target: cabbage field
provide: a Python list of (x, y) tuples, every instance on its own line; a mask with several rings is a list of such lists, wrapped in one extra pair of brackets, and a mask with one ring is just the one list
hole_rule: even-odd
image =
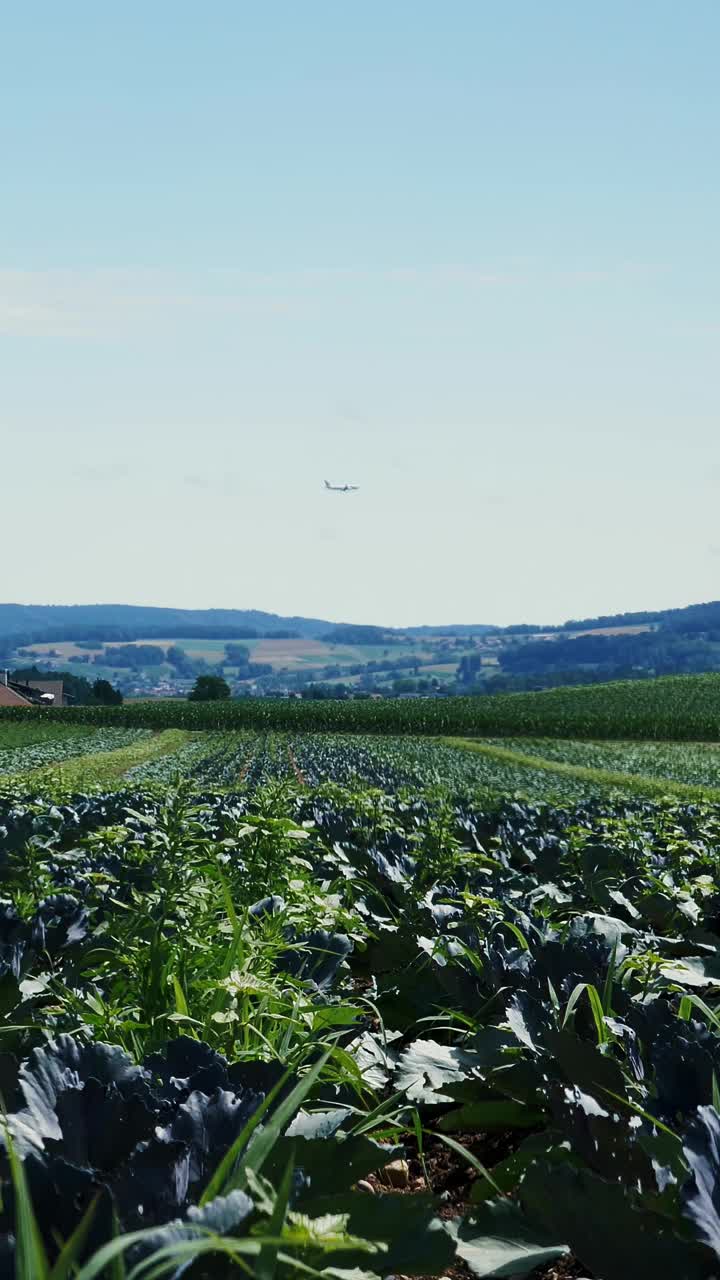
[(152, 1277), (365, 1280), (388, 1276), (533, 1277), (537, 1280), (709, 1280), (720, 1275), (720, 784), (715, 747), (688, 743), (594, 742), (541, 737), (475, 741), (387, 735), (76, 722), (62, 717), (0, 720), (0, 1277), (135, 1280)]

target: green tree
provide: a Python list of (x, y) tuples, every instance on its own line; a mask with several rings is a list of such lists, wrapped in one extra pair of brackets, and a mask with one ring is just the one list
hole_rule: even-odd
[(175, 669), (175, 674), (181, 677), (190, 678), (198, 674), (198, 664), (189, 656), (185, 650), (177, 646), (170, 646), (167, 651), (166, 656), (166, 661)]
[(225, 646), (225, 660), (228, 665), (235, 666), (245, 666), (249, 662), (250, 656), (250, 650), (246, 645), (235, 643), (227, 643)]
[(393, 691), (396, 693), (408, 693), (417, 691), (417, 681), (410, 677), (398, 677), (393, 682)]
[(92, 690), (95, 700), (104, 705), (120, 705), (123, 701), (123, 694), (117, 689), (106, 679), (97, 678), (93, 683)]
[(231, 690), (226, 680), (220, 676), (208, 675), (202, 675), (197, 678), (193, 689), (188, 696), (191, 701), (208, 701), (229, 699), (231, 695)]

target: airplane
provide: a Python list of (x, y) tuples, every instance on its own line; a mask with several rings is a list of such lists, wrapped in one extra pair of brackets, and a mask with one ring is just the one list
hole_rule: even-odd
[(357, 491), (360, 486), (347, 484), (343, 485), (333, 485), (325, 479), (324, 483), (325, 489), (328, 491), (344, 492)]

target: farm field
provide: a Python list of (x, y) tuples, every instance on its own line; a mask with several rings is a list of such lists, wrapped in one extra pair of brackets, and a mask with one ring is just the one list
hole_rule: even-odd
[(568, 638), (575, 638), (588, 635), (592, 636), (599, 635), (611, 636), (626, 635), (637, 635), (646, 633), (653, 630), (653, 624), (647, 623), (643, 624), (630, 624), (614, 626), (596, 627), (592, 627), (587, 629), (567, 632)]
[[(250, 652), (252, 661), (272, 664), (275, 669), (297, 670), (305, 667), (319, 668), (332, 663), (351, 664), (379, 659), (385, 656), (399, 658), (409, 655), (422, 659), (430, 656), (430, 650), (421, 644), (364, 645), (332, 644), (320, 640), (304, 637), (291, 638), (251, 638), (229, 642), (243, 644)], [(200, 658), (211, 664), (222, 662), (227, 641), (222, 638), (175, 638), (128, 641), (132, 645), (154, 644), (166, 650), (173, 645), (182, 648), (193, 658)], [(101, 653), (106, 646), (99, 643), (94, 651), (84, 648), (71, 641), (34, 644), (28, 647), (28, 652), (39, 659), (45, 658), (53, 650), (64, 662), (72, 662), (88, 654)], [(108, 661), (107, 668), (112, 671), (112, 663)], [(437, 637), (436, 644), (443, 638)]]
[[(719, 1263), (713, 1187), (719, 1179), (720, 943), (717, 882), (720, 804), (713, 802), (712, 747), (502, 739), (454, 746), (425, 737), (238, 730), (104, 728), (46, 715), (0, 719), (0, 825), (3, 1131), (9, 1159), (0, 1164), (0, 1274), (45, 1277), (191, 1276), (227, 1280), (233, 1275), (369, 1280), (389, 1275), (686, 1280), (712, 1280)], [(657, 788), (657, 782), (698, 790), (692, 801)], [(48, 761), (25, 754), (64, 743), (65, 752)]]

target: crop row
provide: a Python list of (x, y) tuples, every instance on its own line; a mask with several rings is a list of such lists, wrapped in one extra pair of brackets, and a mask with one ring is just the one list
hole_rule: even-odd
[(317, 786), (329, 779), (342, 785), (367, 784), (386, 792), (439, 790), (454, 795), (483, 797), (516, 795), (546, 801), (578, 802), (603, 793), (602, 786), (547, 772), (530, 764), (520, 765), (505, 760), (500, 753), (481, 755), (435, 741), (407, 738), (310, 735), (291, 735), (288, 745), (291, 760), (307, 784)]
[(455, 796), (474, 796), (476, 803), (491, 803), (493, 797), (508, 796), (567, 805), (614, 794), (651, 798), (673, 795), (683, 799), (720, 799), (716, 770), (717, 748), (693, 744), (595, 744), (557, 740), (521, 740), (435, 739), (347, 734), (303, 734), (204, 731), (193, 734), (170, 728), (159, 732), (110, 730), (10, 752), (17, 766), (5, 776), (2, 790), (60, 796), (117, 785), (123, 779), (134, 786), (162, 788), (183, 778), (196, 788), (251, 792), (269, 780), (294, 780), (311, 788), (326, 783), (369, 786), (387, 793), (436, 791)]
[(48, 711), (10, 708), (0, 710), (0, 720), (49, 715), (63, 718), (63, 722), (136, 727), (228, 730), (240, 729), (424, 735), (548, 736), (569, 738), (704, 739), (715, 741), (720, 737), (720, 675), (712, 674), (607, 683), (593, 686), (481, 697), (390, 700), (319, 701), (255, 699), (201, 703), (173, 700), (128, 704), (122, 707), (77, 707)]
[(186, 738), (176, 750), (149, 762), (139, 764), (128, 771), (126, 778), (132, 785), (169, 784), (179, 778), (190, 779), (198, 783), (219, 786), (236, 781), (239, 770), (233, 768), (242, 744), (252, 735), (220, 733), (205, 731)]
[(616, 743), (523, 738), (509, 741), (505, 739), (489, 740), (489, 744), (510, 748), (527, 755), (537, 755), (545, 760), (589, 767), (594, 769), (615, 771), (720, 789), (720, 745), (705, 743), (632, 742)]
[(361, 781), (389, 793), (404, 789), (438, 789), (457, 796), (472, 796), (487, 803), (496, 796), (514, 796), (537, 801), (571, 804), (597, 797), (629, 796), (659, 798), (666, 795), (686, 799), (720, 799), (720, 788), (713, 785), (712, 748), (647, 744), (647, 759), (655, 766), (642, 774), (643, 750), (630, 742), (623, 746), (531, 740), (528, 751), (524, 750), (525, 741), (459, 739), (437, 740), (346, 735), (303, 735), (290, 736), (288, 747), (294, 768), (310, 786), (329, 778), (348, 786)]
[(151, 735), (149, 730), (112, 727), (97, 729), (73, 726), (71, 732), (66, 731), (43, 736), (39, 741), (28, 742), (24, 745), (6, 746), (5, 726), (0, 726), (0, 776), (14, 776), (75, 758), (115, 751), (132, 743), (148, 739)]
[(66, 737), (75, 737), (92, 732), (92, 726), (75, 724), (63, 721), (62, 717), (32, 714), (28, 717), (8, 718), (0, 719), (0, 754), (13, 749), (48, 741), (53, 741)]
[[(525, 740), (488, 742), (471, 739), (440, 741), (421, 738), (338, 734), (204, 734), (177, 753), (132, 773), (133, 782), (170, 781), (179, 774), (200, 786), (251, 789), (269, 779), (294, 779), (314, 788), (328, 781), (345, 786), (367, 785), (386, 792), (439, 790), (455, 796), (473, 795), (477, 800), (510, 795), (538, 801), (568, 804), (616, 793), (651, 798), (674, 794), (683, 799), (720, 799), (712, 766), (720, 752), (711, 747), (665, 744), (613, 745), (530, 740), (525, 751)], [(639, 773), (647, 759), (647, 773)]]

